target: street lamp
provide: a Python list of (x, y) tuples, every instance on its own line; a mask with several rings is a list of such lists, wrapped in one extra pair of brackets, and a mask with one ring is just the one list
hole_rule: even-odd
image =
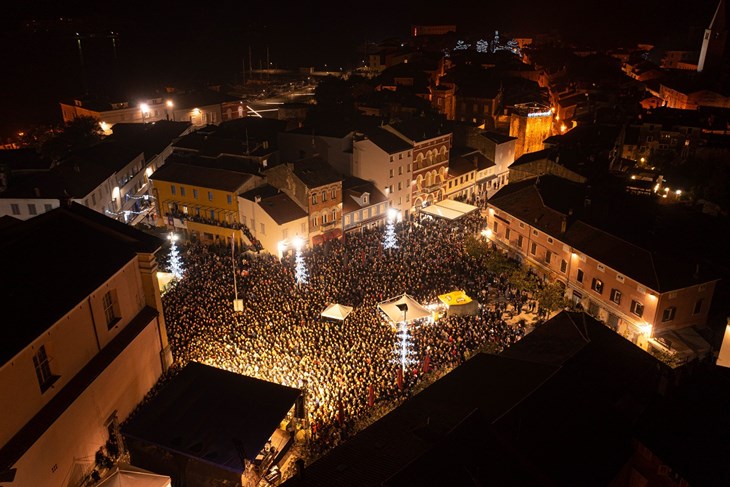
[(167, 115), (168, 120), (172, 119), (174, 122), (174, 114), (173, 107), (174, 109), (174, 104), (172, 100), (167, 100), (166, 102), (166, 106), (169, 111)]

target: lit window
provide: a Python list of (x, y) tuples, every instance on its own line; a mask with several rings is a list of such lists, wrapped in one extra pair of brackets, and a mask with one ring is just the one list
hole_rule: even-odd
[(591, 289), (595, 291), (600, 294), (602, 294), (603, 288), (603, 283), (600, 279), (594, 278), (592, 280)]
[(615, 288), (611, 290), (610, 299), (613, 303), (620, 304), (621, 302), (621, 297), (622, 295), (620, 291)]
[(672, 307), (665, 308), (662, 315), (662, 321), (664, 322), (671, 321), (674, 319), (676, 312), (676, 307), (672, 306)]
[(631, 304), (630, 311), (637, 316), (640, 317), (643, 315), (644, 308), (643, 304), (634, 300), (632, 300)]

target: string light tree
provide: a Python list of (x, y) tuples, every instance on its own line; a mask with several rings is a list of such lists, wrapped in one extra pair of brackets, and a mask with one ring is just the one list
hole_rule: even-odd
[(293, 244), (296, 250), (295, 259), (295, 278), (297, 284), (308, 284), (308, 275), (302, 251), (304, 244), (304, 240), (298, 236), (294, 238)]
[(383, 243), (383, 247), (385, 250), (398, 248), (398, 247), (395, 229), (395, 222), (399, 219), (400, 215), (399, 211), (394, 208), (390, 208), (387, 213), (387, 221)]
[(168, 236), (168, 241), (170, 239), (171, 245), (168, 263), (169, 265), (169, 269), (173, 276), (176, 280), (180, 280), (184, 274), (184, 270), (178, 249), (176, 243), (178, 236), (171, 232)]
[(408, 326), (407, 316), (408, 306), (406, 303), (400, 303), (395, 305), (399, 310), (403, 312), (403, 319), (398, 325), (398, 331), (396, 335), (396, 360), (400, 365), (402, 374), (405, 374), (409, 366), (410, 366), (418, 362), (415, 358), (416, 353), (413, 346), (413, 341)]

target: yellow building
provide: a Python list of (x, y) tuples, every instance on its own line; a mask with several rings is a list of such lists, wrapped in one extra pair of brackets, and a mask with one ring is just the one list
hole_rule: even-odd
[(238, 195), (262, 184), (263, 178), (254, 175), (230, 170), (178, 163), (168, 163), (151, 175), (152, 191), (157, 199), (160, 225), (167, 225), (169, 230), (183, 233), (185, 237), (209, 243), (218, 242), (230, 242), (230, 237), (235, 237), (237, 243), (253, 243), (248, 236), (246, 227), (240, 222)]
[(543, 141), (552, 135), (552, 126), (553, 114), (549, 106), (536, 103), (523, 104), (516, 105), (514, 110), (510, 117), (510, 129), (509, 136), (517, 138), (515, 149), (515, 160), (524, 154), (539, 151), (544, 148)]

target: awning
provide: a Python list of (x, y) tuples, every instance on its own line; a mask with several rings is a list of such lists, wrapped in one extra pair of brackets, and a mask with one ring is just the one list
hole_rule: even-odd
[(413, 298), (406, 293), (398, 297), (385, 301), (378, 304), (378, 308), (385, 313), (392, 322), (399, 323), (405, 321), (408, 323), (425, 318), (432, 318), (432, 313)]
[(328, 306), (321, 314), (322, 317), (343, 321), (352, 311), (354, 308), (335, 303)]
[(478, 207), (453, 200), (449, 199), (445, 199), (421, 209), (421, 212), (436, 217), (445, 218), (450, 220), (454, 220), (472, 212), (479, 210)]
[(462, 290), (459, 290), (449, 293), (438, 296), (439, 300), (447, 306), (456, 305), (463, 305), (472, 302), (472, 299)]
[(169, 476), (156, 474), (133, 466), (125, 465), (121, 465), (110, 475), (97, 484), (98, 487), (171, 487), (171, 480)]

